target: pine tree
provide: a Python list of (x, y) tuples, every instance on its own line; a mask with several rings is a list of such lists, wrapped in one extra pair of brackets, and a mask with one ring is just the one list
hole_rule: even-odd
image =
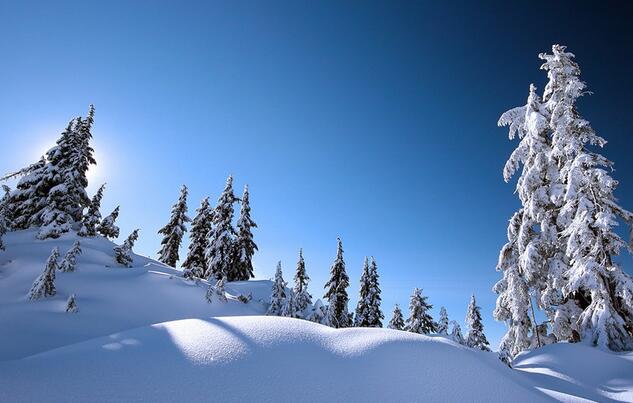
[(115, 258), (116, 262), (126, 267), (132, 267), (131, 265), (133, 261), (132, 254), (132, 249), (136, 240), (138, 239), (138, 235), (139, 229), (135, 229), (128, 237), (121, 246), (114, 246)]
[(65, 311), (68, 313), (76, 313), (79, 311), (77, 306), (75, 294), (73, 294), (68, 298)]
[(327, 307), (325, 307), (319, 298), (312, 306), (308, 308), (308, 313), (305, 317), (306, 320), (317, 323), (327, 325)]
[(374, 257), (371, 258), (370, 275), (369, 299), (368, 308), (369, 308), (366, 314), (366, 319), (368, 327), (382, 327), (382, 319), (384, 319), (384, 315), (380, 309), (381, 301), (381, 290), (379, 286), (379, 276), (376, 262)]
[(303, 255), (302, 249), (299, 250), (299, 258), (294, 278), (294, 282), (295, 282), (293, 290), (294, 294), (294, 301), (297, 313), (299, 315), (303, 317), (304, 313), (312, 304), (312, 298), (307, 289), (308, 283), (310, 279), (306, 273), (305, 262)]
[(392, 318), (387, 326), (391, 329), (398, 330), (404, 330), (405, 328), (405, 323), (403, 315), (401, 310), (398, 304), (396, 304), (393, 311)]
[(100, 223), (102, 218), (100, 211), (100, 207), (103, 194), (105, 188), (105, 184), (103, 184), (92, 199), (89, 206), (88, 210), (82, 219), (82, 228), (78, 231), (78, 235), (86, 237), (93, 237), (97, 235), (97, 227)]
[(433, 306), (427, 303), (427, 297), (422, 295), (422, 290), (418, 288), (415, 288), (410, 300), (409, 309), (410, 315), (406, 322), (407, 323), (406, 330), (413, 333), (426, 334), (434, 333), (436, 330), (436, 325), (428, 312)]
[(10, 189), (7, 185), (3, 185), (4, 195), (0, 200), (0, 250), (5, 250), (5, 246), (3, 242), (2, 238), (11, 227), (11, 216), (9, 204)]
[(41, 157), (39, 161), (14, 173), (7, 175), (0, 180), (7, 180), (19, 177), (16, 187), (13, 191), (11, 191), (6, 202), (6, 207), (11, 213), (11, 224), (13, 230), (26, 229), (33, 225), (39, 225), (39, 219), (37, 213), (43, 208), (46, 203), (47, 195), (44, 190), (44, 177), (46, 170), (47, 163), (45, 157)]
[(357, 327), (367, 327), (368, 325), (367, 315), (369, 308), (370, 280), (369, 266), (369, 262), (367, 257), (365, 257), (364, 264), (360, 280), (360, 285), (359, 298), (355, 312), (355, 321), (354, 325)]
[(117, 206), (110, 215), (104, 218), (101, 222), (97, 227), (97, 231), (103, 236), (110, 239), (118, 238), (120, 233), (119, 227), (115, 225), (116, 219), (118, 218), (120, 206)]
[(451, 339), (459, 344), (463, 345), (467, 345), (462, 334), (461, 327), (458, 322), (454, 321), (451, 321), (451, 325), (453, 326), (450, 336)]
[(202, 200), (200, 207), (196, 211), (196, 215), (192, 222), (190, 240), (187, 257), (181, 266), (185, 269), (184, 274), (184, 278), (203, 278), (206, 269), (208, 265), (206, 253), (209, 243), (208, 238), (212, 227), (213, 215), (213, 211), (209, 203), (209, 198), (207, 197)]
[(234, 280), (232, 267), (233, 259), (235, 230), (232, 223), (234, 212), (233, 204), (235, 201), (232, 185), (232, 176), (228, 176), (225, 188), (220, 197), (214, 211), (213, 228), (211, 232), (211, 236), (207, 258), (209, 264), (205, 277), (218, 279), (226, 277), (229, 282)]
[(248, 187), (246, 184), (241, 201), (241, 205), (240, 216), (237, 223), (238, 231), (235, 241), (235, 261), (233, 265), (235, 272), (233, 276), (235, 280), (241, 281), (250, 280), (253, 276), (253, 271), (252, 258), (258, 247), (253, 240), (252, 228), (256, 228), (257, 224), (252, 220), (250, 214), (251, 210), (249, 200), (249, 192)]
[(66, 254), (63, 260), (59, 266), (59, 270), (63, 272), (74, 272), (76, 267), (76, 257), (82, 253), (81, 247), (79, 241), (75, 241), (72, 247)]
[(295, 297), (293, 291), (289, 290), (283, 302), (280, 312), (279, 316), (295, 318), (297, 317), (297, 311), (295, 301)]
[(161, 242), (162, 247), (159, 253), (159, 261), (169, 266), (174, 267), (179, 259), (179, 248), (184, 234), (187, 230), (185, 224), (191, 220), (187, 215), (187, 198), (188, 190), (184, 184), (181, 188), (179, 198), (176, 204), (172, 208), (171, 213), (171, 217), (168, 223), (157, 232), (164, 236)]
[(347, 327), (351, 325), (348, 312), (348, 295), (346, 290), (349, 285), (349, 278), (345, 270), (345, 263), (343, 257), (343, 249), (341, 240), (338, 237), (337, 256), (330, 269), (330, 278), (324, 287), (328, 290), (325, 295), (329, 302), (328, 311), (328, 322), (330, 326), (337, 328)]
[(448, 333), (449, 324), (449, 320), (447, 312), (445, 307), (442, 306), (440, 310), (440, 318), (437, 324), (437, 333), (441, 335), (447, 335)]
[(466, 318), (466, 322), (468, 329), (468, 335), (467, 333), (466, 343), (469, 347), (479, 349), (485, 351), (490, 351), (489, 344), (484, 333), (481, 318), (480, 307), (476, 305), (475, 295), (472, 295), (469, 304)]
[(46, 263), (44, 271), (34, 282), (28, 296), (28, 300), (36, 300), (55, 295), (56, 291), (54, 282), (55, 280), (55, 272), (58, 268), (57, 261), (59, 254), (58, 248), (54, 248)]
[(275, 277), (272, 289), (270, 304), (269, 309), (268, 307), (267, 315), (273, 315), (280, 316), (286, 299), (286, 295), (285, 288), (287, 284), (284, 280), (282, 274), (281, 262), (278, 262), (276, 270)]

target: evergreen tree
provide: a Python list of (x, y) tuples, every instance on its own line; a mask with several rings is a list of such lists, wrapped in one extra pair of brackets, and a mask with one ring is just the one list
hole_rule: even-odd
[(317, 323), (327, 325), (327, 307), (325, 307), (320, 299), (315, 302), (313, 306), (308, 308), (309, 313), (305, 317), (306, 320)]
[(234, 212), (233, 204), (235, 201), (232, 185), (232, 176), (228, 176), (225, 188), (220, 197), (214, 212), (213, 225), (207, 258), (209, 264), (205, 277), (218, 279), (226, 277), (229, 282), (234, 280), (234, 273), (232, 269), (235, 231), (232, 224)]
[(302, 249), (299, 250), (299, 258), (294, 278), (295, 283), (293, 291), (294, 293), (294, 301), (297, 314), (303, 315), (307, 308), (312, 305), (312, 297), (307, 290), (307, 286), (310, 279), (307, 274)]
[(329, 302), (328, 311), (328, 322), (330, 326), (337, 328), (347, 327), (351, 325), (348, 312), (348, 295), (346, 290), (349, 285), (349, 278), (345, 270), (345, 263), (343, 257), (343, 249), (341, 240), (338, 238), (337, 254), (336, 258), (331, 267), (330, 272), (330, 278), (324, 287), (328, 290), (325, 295)]
[(410, 300), (409, 309), (410, 315), (406, 322), (407, 323), (406, 330), (410, 332), (422, 334), (428, 334), (436, 332), (436, 325), (428, 312), (433, 306), (427, 303), (427, 297), (422, 295), (422, 290), (418, 288), (415, 288)]
[(76, 267), (76, 257), (82, 253), (81, 247), (79, 241), (75, 241), (73, 245), (69, 251), (66, 254), (63, 260), (59, 266), (59, 270), (63, 272), (74, 272)]
[(36, 300), (55, 295), (56, 291), (54, 283), (55, 279), (55, 272), (58, 266), (57, 261), (59, 254), (58, 248), (54, 248), (46, 263), (43, 273), (35, 280), (28, 295), (28, 300)]
[(119, 227), (115, 225), (116, 219), (118, 218), (120, 206), (117, 206), (110, 215), (104, 218), (101, 222), (97, 227), (97, 231), (103, 236), (110, 239), (118, 238), (120, 233)]
[(41, 157), (39, 161), (17, 172), (5, 176), (0, 180), (7, 180), (20, 177), (15, 188), (9, 195), (6, 203), (6, 207), (11, 213), (11, 224), (13, 230), (26, 229), (33, 225), (39, 225), (38, 212), (45, 206), (47, 196), (44, 190), (43, 182), (47, 164), (45, 157)]
[(392, 318), (387, 326), (391, 329), (398, 330), (404, 330), (405, 328), (405, 323), (403, 315), (401, 310), (398, 304), (397, 303), (394, 307)]
[(139, 229), (135, 229), (128, 237), (121, 246), (114, 246), (115, 258), (116, 262), (126, 267), (132, 267), (131, 265), (133, 261), (132, 254), (132, 249), (136, 240), (138, 239), (138, 235)]
[(207, 302), (212, 303), (214, 299), (220, 302), (227, 302), (225, 291), (225, 280), (226, 279), (222, 278), (216, 281), (215, 287), (210, 285), (207, 289), (206, 298)]
[(469, 347), (479, 349), (485, 351), (490, 351), (489, 344), (483, 331), (483, 325), (481, 318), (480, 307), (476, 305), (475, 295), (472, 295), (468, 308), (466, 320), (468, 331), (466, 343)]
[(5, 246), (3, 242), (2, 238), (6, 233), (12, 227), (11, 222), (11, 214), (9, 204), (10, 189), (7, 185), (3, 185), (4, 195), (0, 200), (0, 250), (5, 250)]
[(364, 264), (360, 280), (360, 285), (359, 298), (355, 312), (355, 321), (354, 325), (357, 327), (368, 327), (367, 313), (368, 313), (369, 308), (370, 280), (370, 273), (369, 262), (367, 257), (365, 257)]
[(184, 278), (203, 278), (206, 269), (208, 265), (206, 253), (209, 243), (208, 238), (212, 227), (213, 211), (209, 203), (209, 198), (207, 197), (202, 200), (200, 207), (196, 211), (196, 215), (192, 222), (190, 239), (188, 250), (188, 254), (182, 265), (184, 269)]
[(450, 334), (450, 338), (454, 341), (462, 345), (466, 345), (466, 342), (462, 334), (461, 327), (458, 322), (454, 321), (452, 321), (451, 320), (452, 330)]
[(102, 218), (100, 211), (100, 207), (103, 194), (105, 188), (105, 184), (103, 184), (92, 199), (89, 206), (88, 210), (82, 219), (82, 226), (77, 235), (83, 236), (92, 237), (97, 235), (97, 227), (100, 223)]
[(297, 317), (297, 313), (294, 294), (292, 290), (289, 290), (282, 304), (279, 316), (288, 317), (294, 318)]
[(66, 307), (65, 311), (68, 313), (76, 313), (79, 311), (77, 305), (76, 301), (75, 294), (71, 294), (67, 301)]
[(235, 261), (233, 265), (235, 272), (232, 277), (236, 280), (241, 281), (250, 280), (253, 276), (253, 271), (252, 258), (258, 246), (253, 241), (252, 229), (257, 227), (256, 223), (252, 220), (250, 214), (251, 210), (249, 202), (249, 191), (246, 184), (241, 201), (241, 205), (240, 216), (237, 223), (238, 231), (235, 241)]
[(437, 333), (441, 335), (447, 335), (448, 333), (449, 323), (449, 319), (447, 313), (446, 308), (442, 306), (440, 310), (440, 318), (437, 324)]
[(185, 224), (191, 220), (187, 215), (187, 198), (188, 190), (184, 184), (181, 188), (179, 198), (176, 204), (172, 208), (171, 213), (171, 217), (168, 223), (157, 232), (164, 236), (161, 242), (162, 247), (159, 253), (159, 261), (169, 266), (174, 267), (179, 259), (179, 248), (184, 234), (187, 230)]
[(267, 315), (273, 315), (280, 316), (286, 299), (286, 295), (285, 288), (287, 284), (284, 280), (282, 274), (281, 262), (278, 263), (276, 270), (275, 277), (272, 289), (270, 305), (267, 312)]
[(365, 318), (369, 327), (382, 327), (382, 319), (384, 319), (384, 315), (380, 309), (381, 301), (381, 290), (379, 286), (379, 276), (376, 262), (374, 256), (371, 259), (371, 264), (369, 273), (370, 281), (368, 304), (368, 310)]

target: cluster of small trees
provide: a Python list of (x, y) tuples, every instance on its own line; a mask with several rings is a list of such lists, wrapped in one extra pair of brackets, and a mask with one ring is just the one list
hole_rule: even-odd
[[(504, 277), (493, 287), (498, 296), (494, 317), (509, 326), (499, 346), (503, 356), (511, 358), (523, 350), (542, 345), (548, 340), (574, 342), (585, 340), (592, 344), (618, 351), (633, 349), (633, 278), (625, 273), (613, 259), (622, 249), (632, 249), (614, 230), (619, 221), (633, 223), (633, 214), (620, 206), (613, 194), (618, 182), (609, 175), (614, 164), (595, 151), (606, 144), (606, 140), (596, 134), (589, 122), (581, 117), (576, 107), (577, 100), (587, 92), (585, 83), (580, 80), (580, 69), (572, 54), (564, 46), (554, 45), (551, 54), (539, 54), (549, 80), (541, 97), (534, 86), (530, 86), (526, 105), (509, 110), (500, 117), (499, 126), (509, 126), (510, 141), (518, 135), (520, 141), (507, 162), (503, 172), (506, 182), (522, 167), (516, 189), (522, 206), (510, 219), (507, 234), (508, 241), (501, 250), (497, 267)], [(548, 321), (538, 324), (534, 314), (535, 309), (543, 310)]]
[[(306, 273), (305, 262), (302, 249), (300, 250), (294, 278), (295, 282), (294, 287), (290, 289), (283, 277), (281, 262), (278, 263), (273, 283), (268, 315), (302, 318), (337, 328), (350, 327), (382, 327), (381, 292), (377, 264), (374, 258), (365, 258), (360, 284), (359, 300), (354, 314), (348, 311), (348, 296), (349, 278), (346, 272), (342, 242), (338, 238), (336, 257), (330, 269), (330, 277), (325, 286), (326, 291), (324, 296), (328, 301), (328, 305), (324, 306), (319, 299), (313, 306), (311, 296), (306, 289), (309, 279)], [(468, 307), (466, 321), (468, 333), (464, 340), (460, 325), (452, 320), (453, 327), (449, 336), (449, 320), (445, 307), (441, 308), (439, 321), (435, 322), (429, 312), (433, 307), (422, 293), (422, 289), (416, 288), (411, 297), (409, 307), (409, 316), (406, 321), (400, 308), (396, 304), (388, 328), (422, 334), (438, 334), (447, 336), (461, 344), (486, 351), (490, 351), (489, 344), (483, 331), (483, 325), (480, 310), (473, 294)]]
[[(186, 223), (192, 222), (190, 242), (186, 258), (182, 265), (185, 278), (198, 279), (210, 279), (230, 281), (244, 281), (253, 277), (252, 257), (258, 248), (253, 239), (252, 229), (258, 227), (251, 217), (250, 199), (248, 186), (246, 185), (241, 199), (236, 197), (233, 192), (233, 179), (230, 175), (215, 208), (211, 208), (208, 197), (203, 199), (192, 221), (187, 215), (187, 200), (188, 190), (186, 186), (182, 186), (179, 199), (173, 206), (169, 222), (158, 231), (163, 237), (161, 243), (162, 247), (158, 254), (161, 262), (174, 267), (179, 259), (179, 249), (184, 234), (187, 230)], [(234, 212), (234, 205), (237, 201), (241, 206), (237, 226), (233, 226)]]

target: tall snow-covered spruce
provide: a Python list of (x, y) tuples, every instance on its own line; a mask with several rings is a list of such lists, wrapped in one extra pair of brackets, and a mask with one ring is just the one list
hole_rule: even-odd
[(499, 295), (494, 317), (508, 323), (508, 329), (500, 348), (512, 356), (532, 345), (542, 345), (539, 335), (546, 324), (536, 324), (531, 310), (541, 309), (546, 314), (554, 340), (575, 342), (584, 339), (595, 345), (619, 351), (633, 348), (633, 280), (613, 260), (622, 250), (631, 248), (613, 229), (620, 222), (633, 222), (633, 214), (619, 205), (613, 193), (618, 183), (609, 174), (613, 164), (595, 151), (607, 144), (579, 114), (576, 105), (577, 99), (587, 93), (586, 86), (580, 79), (580, 70), (572, 53), (566, 51), (565, 46), (553, 45), (551, 54), (538, 55), (544, 62), (541, 68), (547, 72), (548, 80), (542, 98), (537, 95), (535, 87), (531, 86), (527, 104), (504, 113), (499, 120), (499, 125), (509, 125), (511, 141), (517, 133), (521, 141), (504, 168), (504, 177), (507, 182), (522, 164), (522, 172), (517, 183), (517, 191), (523, 207), (513, 216), (508, 229), (508, 241), (500, 253), (498, 268), (504, 276), (493, 288)]
[(281, 316), (285, 301), (287, 297), (285, 288), (287, 284), (283, 277), (282, 271), (281, 262), (278, 262), (277, 266), (271, 294), (270, 305), (267, 312), (268, 315), (272, 315)]
[(448, 335), (449, 321), (448, 315), (445, 307), (442, 306), (440, 310), (440, 316), (439, 320), (437, 324), (437, 333), (443, 335)]
[(97, 227), (100, 223), (102, 218), (100, 211), (101, 199), (102, 201), (105, 184), (102, 184), (96, 193), (91, 200), (87, 211), (84, 215), (82, 219), (82, 225), (78, 233), (80, 236), (89, 237), (94, 237), (97, 233)]
[(247, 185), (245, 185), (241, 202), (240, 216), (237, 223), (238, 232), (235, 241), (235, 260), (233, 266), (232, 275), (228, 277), (230, 281), (236, 280), (241, 281), (249, 280), (254, 276), (253, 271), (252, 258), (258, 247), (253, 240), (252, 228), (256, 228), (257, 224), (251, 219), (251, 211), (249, 197), (249, 190)]
[(355, 326), (362, 327), (382, 327), (382, 320), (385, 317), (380, 309), (381, 300), (377, 269), (377, 265), (374, 258), (372, 257), (370, 266), (368, 259), (365, 258), (363, 273), (361, 277), (361, 285), (358, 305), (356, 309), (355, 322)]
[(164, 236), (161, 242), (162, 247), (159, 253), (159, 260), (169, 266), (174, 267), (179, 259), (179, 249), (183, 236), (187, 229), (185, 224), (191, 220), (187, 215), (187, 201), (188, 189), (184, 184), (181, 188), (179, 198), (172, 208), (169, 222), (157, 232)]
[(422, 295), (422, 290), (416, 287), (410, 299), (409, 309), (410, 315), (406, 322), (406, 330), (410, 332), (422, 334), (429, 334), (436, 331), (436, 325), (428, 312), (433, 306), (427, 302), (427, 297)]
[(186, 258), (182, 265), (185, 278), (203, 278), (208, 264), (206, 253), (208, 248), (209, 242), (208, 237), (212, 228), (213, 210), (210, 205), (208, 196), (202, 200), (202, 201), (192, 222), (190, 237), (190, 243), (188, 247), (188, 253)]
[(230, 176), (226, 180), (226, 185), (218, 201), (213, 214), (213, 224), (207, 256), (208, 266), (205, 275), (206, 278), (213, 278), (218, 279), (226, 277), (228, 281), (234, 280), (235, 276), (233, 268), (234, 244), (235, 230), (232, 223), (234, 212), (233, 204), (235, 201), (232, 184), (234, 179)]
[(342, 242), (339, 237), (337, 240), (337, 254), (330, 270), (330, 278), (325, 287), (327, 291), (324, 296), (329, 302), (327, 317), (327, 321), (330, 327), (341, 328), (350, 326), (350, 316), (348, 312), (348, 302), (349, 298), (347, 292), (349, 285), (349, 278), (345, 270), (345, 263), (343, 257), (343, 249)]
[(307, 289), (308, 283), (310, 279), (306, 272), (305, 262), (302, 248), (299, 251), (299, 257), (294, 278), (294, 282), (295, 282), (293, 290), (294, 296), (294, 302), (297, 315), (303, 316), (306, 311), (306, 309), (312, 305), (312, 298)]
[(467, 312), (466, 323), (468, 327), (468, 333), (466, 339), (466, 343), (469, 347), (479, 349), (485, 351), (490, 351), (489, 343), (484, 333), (482, 320), (479, 306), (477, 306), (475, 296), (472, 294)]

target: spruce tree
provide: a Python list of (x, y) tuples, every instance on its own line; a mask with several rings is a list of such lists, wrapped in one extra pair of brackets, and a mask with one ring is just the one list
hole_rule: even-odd
[(330, 278), (325, 287), (327, 290), (324, 297), (329, 300), (328, 313), (328, 322), (331, 327), (340, 328), (347, 327), (351, 325), (348, 312), (348, 295), (346, 290), (349, 285), (349, 278), (345, 270), (345, 263), (343, 257), (343, 249), (341, 239), (337, 238), (337, 254), (330, 270)]
[(400, 330), (404, 330), (405, 328), (405, 323), (403, 315), (401, 310), (398, 304), (395, 304), (393, 312), (392, 317), (388, 325), (389, 329)]
[(207, 254), (208, 266), (205, 277), (218, 279), (226, 277), (229, 282), (235, 280), (234, 273), (232, 268), (234, 252), (234, 244), (235, 230), (232, 223), (234, 212), (233, 204), (236, 200), (233, 192), (232, 183), (232, 176), (228, 176), (225, 188), (220, 197), (214, 211), (213, 226), (210, 239), (209, 250)]
[(295, 274), (294, 279), (295, 284), (293, 289), (294, 295), (294, 300), (297, 313), (303, 317), (305, 310), (312, 305), (312, 298), (307, 289), (308, 283), (310, 279), (306, 272), (304, 256), (301, 248), (299, 251), (299, 257)]
[(282, 273), (281, 262), (278, 262), (276, 270), (275, 277), (272, 288), (270, 304), (269, 309), (268, 307), (267, 315), (273, 315), (280, 316), (286, 299), (286, 293), (285, 288), (287, 284), (284, 280)]
[(480, 307), (476, 305), (475, 295), (472, 295), (468, 308), (466, 319), (466, 323), (468, 328), (468, 333), (466, 339), (466, 343), (469, 347), (479, 349), (485, 351), (490, 351), (489, 344), (484, 333), (481, 318)]
[(81, 247), (79, 241), (75, 241), (72, 247), (67, 252), (63, 260), (59, 266), (59, 270), (63, 272), (74, 272), (76, 267), (76, 257), (82, 253)]
[(212, 303), (215, 299), (219, 302), (226, 302), (227, 298), (225, 292), (225, 279), (221, 278), (216, 282), (215, 286), (209, 285), (207, 289), (206, 298), (207, 302)]
[(120, 206), (117, 206), (112, 212), (111, 214), (104, 218), (101, 222), (97, 227), (97, 231), (103, 236), (110, 239), (118, 238), (120, 233), (119, 227), (115, 225), (116, 219), (118, 218)]
[(15, 190), (11, 191), (6, 202), (6, 207), (11, 213), (11, 224), (12, 228), (17, 230), (29, 228), (29, 227), (40, 223), (38, 215), (39, 211), (45, 206), (47, 197), (44, 187), (44, 182), (47, 164), (45, 157), (41, 157), (39, 161), (24, 168), (17, 172), (5, 176), (0, 180), (7, 180), (19, 177)]
[(75, 294), (71, 294), (67, 301), (65, 311), (68, 313), (76, 313), (79, 311), (77, 306)]
[(451, 321), (452, 329), (450, 334), (450, 338), (457, 343), (462, 345), (466, 345), (466, 342), (462, 334), (461, 327), (458, 322), (454, 321)]
[(359, 298), (355, 312), (355, 321), (354, 325), (357, 327), (368, 327), (368, 319), (367, 319), (370, 301), (369, 300), (371, 290), (369, 260), (365, 256), (363, 268), (360, 280), (360, 285)]
[(92, 237), (97, 235), (97, 227), (100, 223), (102, 218), (100, 211), (100, 207), (103, 194), (105, 187), (104, 183), (98, 190), (91, 200), (89, 207), (87, 211), (84, 215), (82, 219), (82, 228), (78, 231), (78, 235), (86, 237)]
[(2, 238), (11, 227), (11, 216), (9, 204), (10, 187), (3, 185), (4, 195), (0, 200), (0, 250), (5, 250), (5, 246), (3, 242)]
[(237, 223), (238, 232), (235, 241), (235, 261), (233, 265), (234, 275), (233, 273), (234, 280), (243, 281), (251, 279), (253, 275), (252, 257), (257, 249), (257, 246), (253, 240), (252, 228), (256, 228), (257, 224), (252, 220), (250, 215), (251, 209), (250, 207), (248, 186), (246, 184), (241, 201), (241, 205), (240, 216)]
[(132, 254), (132, 249), (136, 240), (138, 239), (138, 235), (139, 229), (135, 229), (127, 238), (122, 245), (114, 247), (115, 257), (116, 262), (126, 267), (132, 267), (131, 265), (133, 261)]
[(185, 224), (191, 220), (187, 215), (187, 199), (188, 189), (184, 184), (181, 188), (179, 198), (172, 208), (171, 213), (171, 217), (168, 223), (158, 231), (158, 234), (162, 234), (163, 238), (161, 242), (162, 247), (159, 253), (159, 261), (169, 266), (174, 267), (179, 259), (179, 248), (184, 234), (187, 230)]
[(36, 300), (55, 295), (56, 291), (54, 282), (55, 280), (55, 272), (58, 267), (57, 260), (59, 256), (58, 248), (54, 248), (46, 263), (43, 273), (35, 280), (29, 292), (28, 297), (29, 300)]
[(297, 312), (295, 300), (295, 296), (292, 290), (289, 290), (283, 302), (280, 312), (279, 316), (295, 318), (297, 317)]
[(305, 317), (306, 320), (317, 323), (327, 325), (327, 307), (325, 307), (320, 299), (315, 302), (313, 306), (309, 307), (309, 312)]
[(206, 253), (209, 243), (208, 238), (212, 227), (213, 211), (209, 203), (209, 198), (205, 197), (202, 201), (192, 222), (189, 247), (187, 256), (182, 265), (184, 269), (184, 278), (203, 278), (206, 269), (208, 265)]
[(369, 274), (369, 286), (368, 309), (366, 313), (365, 319), (368, 327), (382, 327), (382, 319), (384, 319), (384, 315), (382, 312), (380, 307), (381, 303), (381, 290), (379, 286), (379, 276), (376, 262), (374, 257), (372, 256)]
[(418, 288), (415, 288), (410, 300), (409, 309), (410, 315), (406, 322), (407, 323), (406, 330), (413, 333), (426, 334), (434, 333), (436, 330), (436, 325), (428, 312), (433, 306), (427, 303), (427, 297), (422, 295), (422, 290)]
[(449, 324), (449, 320), (447, 312), (445, 307), (442, 306), (440, 310), (440, 318), (437, 324), (437, 333), (441, 335), (447, 335), (448, 333)]

